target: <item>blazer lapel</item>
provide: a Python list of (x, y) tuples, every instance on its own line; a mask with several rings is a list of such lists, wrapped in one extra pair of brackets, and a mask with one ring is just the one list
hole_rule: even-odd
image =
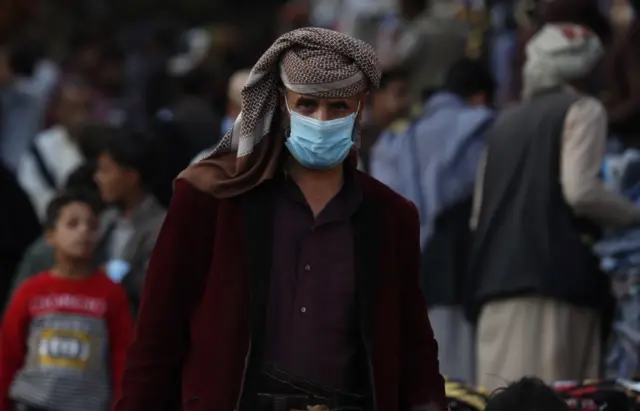
[(374, 316), (374, 301), (379, 262), (375, 259), (381, 253), (381, 241), (379, 227), (376, 223), (382, 221), (379, 215), (379, 208), (376, 203), (365, 195), (353, 218), (356, 280), (356, 299), (358, 310), (358, 316), (365, 343), (370, 346), (372, 336)]
[[(273, 220), (273, 213), (272, 180), (260, 185), (247, 193), (242, 200), (245, 225), (245, 235), (247, 246), (247, 255), (249, 274), (250, 302), (250, 308), (252, 339), (254, 343), (261, 341), (264, 337), (266, 307), (269, 290), (269, 280), (272, 262)], [(253, 347), (262, 349), (264, 344), (257, 344)]]
[[(249, 297), (249, 315), (251, 335), (249, 355), (246, 359), (244, 390), (245, 394), (254, 392), (259, 381), (260, 371), (264, 362), (264, 356), (266, 332), (266, 309), (269, 293), (269, 283), (272, 261), (273, 223), (273, 181), (268, 181), (251, 190), (244, 195), (240, 199), (244, 216), (246, 245), (246, 256), (248, 264)], [(239, 410), (253, 410), (257, 407), (253, 403), (255, 397), (244, 395), (240, 403)]]

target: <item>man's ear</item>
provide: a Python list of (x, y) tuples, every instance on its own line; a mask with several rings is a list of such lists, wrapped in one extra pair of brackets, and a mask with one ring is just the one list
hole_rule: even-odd
[(370, 94), (366, 93), (368, 94), (363, 94), (363, 95), (360, 100), (358, 113), (356, 118), (359, 122), (362, 118), (365, 111), (370, 103)]
[(288, 102), (288, 90), (282, 87), (279, 90), (280, 97), (279, 98), (279, 104), (282, 111), (284, 113), (288, 114), (289, 111), (287, 106)]
[(367, 93), (363, 95), (361, 99), (361, 107), (364, 108), (368, 107), (368, 106), (371, 102), (371, 94), (369, 93)]

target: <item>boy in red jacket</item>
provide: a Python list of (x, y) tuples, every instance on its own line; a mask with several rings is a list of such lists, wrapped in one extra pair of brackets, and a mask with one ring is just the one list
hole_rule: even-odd
[(66, 193), (52, 200), (47, 213), (46, 236), (56, 253), (55, 267), (24, 282), (14, 294), (5, 313), (0, 338), (0, 411), (19, 411), (25, 409), (29, 411), (106, 411), (117, 396), (125, 361), (125, 353), (132, 338), (133, 320), (124, 289), (110, 280), (103, 272), (93, 270), (91, 263), (97, 236), (97, 216), (91, 200), (81, 193)]

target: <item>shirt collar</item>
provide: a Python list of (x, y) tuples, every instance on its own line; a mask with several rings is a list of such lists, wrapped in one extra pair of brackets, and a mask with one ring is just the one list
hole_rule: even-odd
[[(362, 192), (356, 180), (355, 175), (357, 171), (345, 164), (343, 185), (336, 195), (327, 205), (327, 207), (333, 207), (336, 203), (337, 212), (326, 209), (332, 217), (329, 219), (349, 219), (357, 210), (363, 198)], [(281, 192), (287, 197), (308, 207), (308, 205), (301, 190), (293, 180), (288, 175), (286, 169), (283, 170), (280, 177), (281, 181)], [(324, 209), (318, 217), (321, 217), (324, 213)]]
[(464, 106), (465, 104), (462, 98), (450, 92), (445, 91), (434, 94), (425, 104), (425, 110), (432, 110), (437, 109), (443, 107), (453, 107)]

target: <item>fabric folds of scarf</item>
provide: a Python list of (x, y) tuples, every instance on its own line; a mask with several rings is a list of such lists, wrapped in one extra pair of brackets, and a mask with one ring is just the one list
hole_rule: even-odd
[(378, 86), (381, 75), (378, 60), (372, 47), (365, 43), (341, 33), (321, 28), (303, 28), (284, 34), (269, 48), (252, 69), (248, 80), (242, 91), (242, 111), (230, 132), (226, 134), (210, 155), (185, 170), (179, 177), (187, 180), (197, 188), (219, 198), (231, 197), (247, 191), (273, 176), (278, 166), (284, 146), (284, 131), (280, 120), (281, 86), (296, 93), (323, 98), (346, 98)]

